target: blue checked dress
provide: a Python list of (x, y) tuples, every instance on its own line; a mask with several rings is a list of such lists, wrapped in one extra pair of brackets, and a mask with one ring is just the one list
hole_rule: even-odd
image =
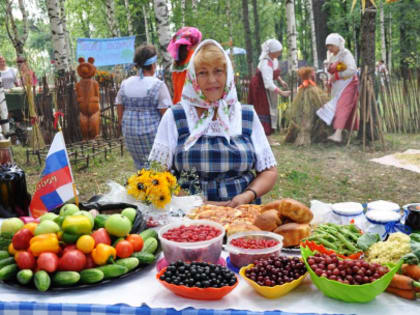
[(126, 146), (133, 158), (137, 169), (142, 169), (147, 161), (148, 156), (151, 150), (160, 120), (160, 115), (158, 107), (159, 103), (158, 96), (163, 82), (159, 81), (148, 90), (146, 97), (127, 97), (122, 90), (122, 103), (124, 107), (124, 112), (122, 122), (122, 132), (125, 140)]
[(185, 112), (181, 105), (179, 104), (172, 107), (174, 118), (178, 132), (178, 142), (174, 154), (174, 167), (177, 172), (184, 170), (197, 170), (200, 180), (201, 188), (206, 199), (210, 201), (225, 201), (230, 200), (237, 195), (243, 192), (255, 177), (253, 170), (255, 170), (256, 158), (254, 147), (251, 140), (252, 128), (254, 116), (252, 106), (246, 105), (242, 105), (242, 134), (237, 136), (231, 137), (229, 144), (225, 137), (203, 135), (197, 141), (189, 150), (185, 151), (182, 147), (190, 134)]

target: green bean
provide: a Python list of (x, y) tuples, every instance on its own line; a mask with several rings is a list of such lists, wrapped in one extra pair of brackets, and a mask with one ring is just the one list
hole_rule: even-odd
[(337, 234), (337, 236), (344, 244), (347, 248), (354, 252), (357, 252), (358, 251), (356, 247), (341, 234)]

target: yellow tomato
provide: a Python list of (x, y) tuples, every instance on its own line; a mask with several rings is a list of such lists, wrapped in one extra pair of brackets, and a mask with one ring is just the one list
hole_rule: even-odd
[(10, 243), (8, 247), (8, 250), (9, 254), (13, 255), (14, 256), (18, 251), (14, 248), (12, 243)]
[(77, 249), (81, 250), (82, 252), (86, 254), (91, 253), (94, 248), (95, 244), (95, 241), (93, 237), (89, 235), (82, 235), (77, 241), (76, 245)]
[(34, 222), (30, 222), (32, 223), (28, 223), (23, 226), (23, 228), (29, 229), (32, 233), (33, 235), (36, 227), (37, 227), (38, 223)]

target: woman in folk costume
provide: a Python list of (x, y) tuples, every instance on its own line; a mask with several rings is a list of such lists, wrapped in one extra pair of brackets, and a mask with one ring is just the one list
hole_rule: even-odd
[(178, 30), (171, 40), (166, 50), (170, 53), (174, 60), (172, 67), (173, 98), (173, 104), (178, 103), (181, 99), (182, 91), (184, 86), (186, 75), (188, 65), (192, 55), (196, 46), (200, 43), (202, 36), (201, 32), (197, 28), (191, 27), (183, 27)]
[(142, 169), (147, 161), (158, 127), (161, 116), (172, 103), (169, 91), (165, 83), (154, 76), (156, 69), (157, 55), (155, 47), (151, 45), (142, 45), (135, 50), (134, 62), (139, 70), (139, 74), (131, 77), (123, 81), (117, 95), (116, 100), (119, 123), (122, 125), (122, 132), (125, 140), (126, 146), (133, 158), (137, 169)]
[(181, 102), (171, 107), (162, 118), (149, 159), (167, 165), (168, 169), (173, 169), (178, 174), (184, 171), (197, 170), (201, 188), (206, 199), (214, 204), (233, 207), (238, 205), (259, 202), (259, 197), (270, 191), (274, 185), (277, 177), (276, 161), (267, 139), (260, 121), (253, 107), (248, 105), (241, 105), (238, 100), (234, 80), (234, 73), (230, 59), (219, 43), (213, 40), (205, 40), (197, 48), (188, 67), (187, 80), (182, 95)]
[(263, 43), (261, 47), (262, 51), (260, 56), (256, 74), (252, 77), (250, 84), (248, 98), (248, 103), (254, 105), (256, 111), (264, 127), (265, 132), (268, 137), (271, 134), (273, 130), (277, 129), (278, 111), (278, 104), (277, 95), (279, 94), (286, 97), (290, 95), (291, 91), (282, 91), (274, 82), (275, 78), (285, 88), (287, 88), (287, 83), (281, 79), (280, 74), (278, 58), (281, 56), (282, 50), (282, 45), (277, 39), (269, 39)]
[(355, 60), (351, 52), (345, 48), (345, 42), (342, 36), (336, 33), (332, 33), (326, 37), (326, 44), (328, 51), (327, 61), (328, 63), (328, 71), (330, 75), (331, 93), (331, 100), (317, 111), (317, 115), (329, 126), (332, 122), (335, 132), (328, 139), (338, 143), (342, 141), (342, 129), (354, 130), (358, 130), (358, 123), (357, 116), (352, 127), (353, 118), (358, 99), (358, 88), (359, 84)]

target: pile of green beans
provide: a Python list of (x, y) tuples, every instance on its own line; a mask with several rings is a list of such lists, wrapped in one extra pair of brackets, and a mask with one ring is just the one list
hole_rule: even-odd
[(361, 251), (361, 249), (357, 248), (357, 242), (358, 238), (362, 235), (358, 228), (354, 224), (346, 225), (338, 225), (332, 223), (322, 224), (316, 227), (316, 229), (312, 232), (311, 236), (306, 239), (315, 243), (324, 245), (325, 248), (333, 250), (338, 253), (346, 256)]

